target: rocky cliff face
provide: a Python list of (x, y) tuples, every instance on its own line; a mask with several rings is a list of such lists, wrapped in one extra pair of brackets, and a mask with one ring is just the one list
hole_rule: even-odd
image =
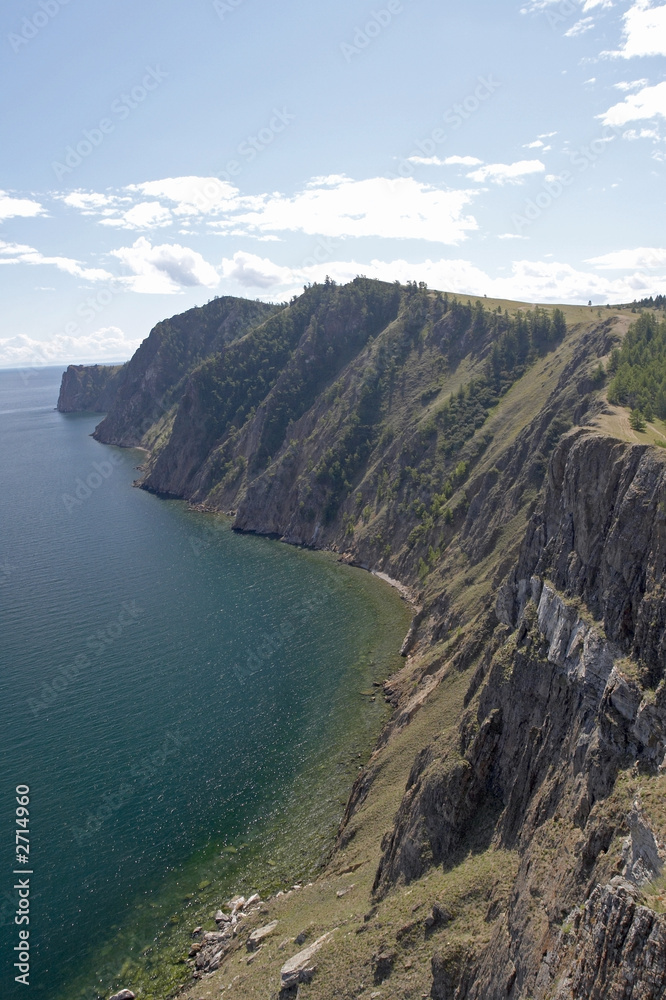
[(63, 376), (57, 406), (58, 411), (65, 413), (85, 411), (103, 413), (108, 412), (115, 400), (123, 366), (97, 366), (69, 365)]
[(664, 588), (666, 565), (666, 455), (661, 450), (638, 445), (630, 447), (582, 431), (566, 439), (552, 463), (544, 506), (531, 524), (521, 558), (513, 578), (514, 606), (506, 609), (510, 618), (520, 610), (528, 593), (532, 575), (547, 576), (568, 595), (581, 599), (603, 626), (607, 636), (641, 665), (641, 678), (647, 687), (656, 687), (663, 677), (666, 660), (666, 605)]
[(580, 431), (567, 436), (552, 458), (544, 500), (531, 520), (515, 569), (498, 597), (493, 637), (481, 656), (466, 698), (469, 707), (444, 755), (436, 745), (424, 749), (417, 760), (377, 873), (374, 889), (380, 898), (399, 884), (420, 879), (434, 865), (454, 866), (462, 852), (517, 851), (520, 867), (508, 905), (498, 915), (490, 898), (488, 914), (494, 926), (490, 943), (480, 950), (471, 944), (455, 978), (451, 976), (451, 957), (444, 949), (433, 957), (433, 997), (476, 1000), (500, 998), (663, 997), (666, 986), (666, 919), (645, 901), (645, 886), (660, 877), (664, 861), (664, 811), (644, 809), (636, 789), (663, 796), (666, 759), (666, 692), (659, 593), (663, 562), (661, 501), (666, 467), (663, 454)]

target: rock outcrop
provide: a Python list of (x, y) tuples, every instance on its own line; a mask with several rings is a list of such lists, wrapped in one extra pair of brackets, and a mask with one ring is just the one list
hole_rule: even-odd
[(281, 985), (283, 990), (288, 990), (300, 983), (307, 983), (311, 981), (316, 971), (315, 956), (320, 950), (332, 937), (334, 932), (329, 932), (319, 938), (311, 945), (294, 956), (283, 965), (281, 971)]
[(581, 430), (566, 437), (555, 454), (549, 470), (548, 487), (542, 507), (533, 518), (513, 580), (513, 604), (508, 606), (509, 619), (516, 617), (529, 594), (531, 577), (545, 575), (568, 596), (582, 599), (593, 616), (603, 622), (604, 633), (642, 666), (644, 684), (655, 688), (663, 676), (666, 658), (666, 455), (661, 450), (640, 445), (630, 445)]
[(57, 406), (58, 410), (63, 413), (80, 412), (88, 412), (105, 413), (113, 406), (122, 375), (123, 365), (110, 366), (94, 365), (90, 366), (78, 365), (69, 365), (63, 376)]

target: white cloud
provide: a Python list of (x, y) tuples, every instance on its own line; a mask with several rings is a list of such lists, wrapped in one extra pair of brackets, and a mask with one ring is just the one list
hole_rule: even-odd
[(82, 212), (82, 214), (89, 215), (97, 214), (106, 210), (111, 210), (123, 201), (127, 201), (127, 199), (122, 199), (115, 195), (111, 195), (95, 192), (87, 192), (79, 189), (64, 196), (58, 196), (65, 204)]
[(255, 199), (254, 210), (242, 212), (216, 225), (222, 229), (241, 228), (249, 234), (288, 231), (333, 237), (377, 237), (427, 240), (440, 243), (455, 244), (465, 239), (468, 232), (478, 228), (476, 220), (463, 212), (474, 196), (473, 191), (444, 189), (419, 182), (412, 178), (385, 179), (380, 177), (359, 181), (343, 176), (336, 175), (311, 180), (305, 189), (292, 196), (276, 193), (263, 195)]
[(528, 175), (545, 172), (545, 165), (539, 160), (523, 160), (510, 164), (497, 163), (484, 166), (468, 174), (469, 178), (482, 183), (488, 181), (498, 184), (513, 183), (522, 183), (524, 178)]
[(508, 232), (510, 233), (499, 234), (497, 238), (503, 240), (510, 240), (519, 239), (526, 240), (530, 238), (526, 236)]
[(443, 161), (445, 165), (452, 165), (473, 166), (480, 165), (484, 162), (482, 160), (472, 156), (465, 156), (453, 155), (448, 157)]
[(626, 92), (640, 89), (648, 85), (649, 82), (646, 78), (633, 81), (623, 81), (613, 84), (614, 88)]
[(425, 157), (416, 155), (414, 155), (407, 158), (407, 162), (409, 162), (417, 165), (436, 166), (445, 166), (445, 161), (436, 156)]
[(13, 197), (4, 191), (0, 190), (0, 220), (16, 217), (33, 217), (45, 214), (45, 211), (40, 203), (32, 199), (20, 198)]
[(124, 279), (129, 288), (135, 292), (149, 294), (176, 294), (184, 287), (200, 287), (215, 288), (219, 281), (219, 273), (199, 253), (178, 244), (166, 244), (154, 246), (144, 237), (139, 237), (131, 247), (124, 247), (110, 252), (131, 272), (131, 277)]
[(587, 259), (586, 263), (594, 264), (598, 268), (612, 270), (643, 269), (666, 268), (666, 248), (659, 248), (639, 247), (634, 249), (626, 249)]
[(590, 30), (594, 27), (594, 20), (591, 16), (578, 21), (569, 29), (564, 33), (566, 37), (576, 37)]
[(170, 224), (173, 220), (171, 212), (157, 201), (151, 202), (142, 202), (123, 213), (121, 217), (111, 217), (100, 220), (102, 225), (131, 229), (146, 229), (162, 227)]
[[(168, 225), (173, 217), (186, 217), (190, 227), (195, 216), (206, 217), (211, 228), (226, 235), (234, 234), (257, 238), (274, 238), (278, 232), (298, 232), (335, 237), (373, 237), (421, 239), (450, 244), (464, 240), (469, 232), (478, 228), (476, 220), (464, 211), (477, 192), (424, 184), (412, 178), (372, 178), (357, 181), (344, 175), (313, 177), (300, 191), (292, 195), (276, 192), (242, 196), (237, 188), (216, 178), (178, 177), (128, 186), (125, 190), (133, 197), (150, 196), (154, 201), (142, 201), (128, 209), (103, 208), (100, 199), (99, 210), (104, 226), (134, 229)], [(450, 157), (445, 160), (423, 160), (438, 165), (476, 165), (483, 162), (474, 157)], [(89, 212), (95, 202), (78, 197), (76, 203)]]
[(624, 15), (624, 40), (622, 48), (618, 51), (605, 54), (622, 57), (626, 59), (645, 56), (666, 55), (666, 5), (653, 7), (649, 0), (636, 0), (632, 7)]
[(35, 367), (47, 365), (61, 365), (103, 362), (117, 362), (129, 359), (140, 344), (139, 338), (128, 338), (122, 330), (116, 327), (106, 327), (84, 336), (76, 337), (60, 335), (46, 341), (37, 340), (21, 334), (10, 338), (0, 339), (0, 368), (23, 367)]
[(656, 142), (661, 140), (661, 136), (657, 130), (653, 128), (641, 128), (640, 130), (634, 129), (630, 129), (622, 133), (622, 138), (632, 142), (640, 139), (650, 139)]
[(624, 101), (613, 106), (602, 115), (596, 116), (602, 119), (605, 125), (616, 126), (622, 126), (632, 121), (650, 119), (660, 116), (666, 118), (666, 80), (653, 87), (645, 87), (637, 93), (629, 95)]
[(630, 301), (637, 297), (656, 293), (663, 285), (663, 276), (656, 274), (652, 277), (636, 272), (611, 279), (593, 271), (578, 270), (567, 263), (552, 261), (512, 261), (510, 274), (493, 278), (470, 261), (461, 259), (426, 260), (416, 263), (401, 260), (383, 261), (374, 259), (369, 262), (349, 261), (335, 261), (293, 268), (277, 266), (268, 259), (244, 254), (238, 254), (222, 263), (225, 280), (240, 285), (239, 291), (247, 294), (247, 288), (256, 289), (258, 294), (273, 300), (286, 298), (301, 291), (304, 282), (323, 281), (327, 274), (339, 282), (349, 281), (357, 274), (388, 281), (426, 281), (430, 287), (464, 295), (497, 297), (529, 302), (560, 303), (569, 302), (573, 303)]
[(105, 281), (114, 277), (104, 269), (84, 267), (80, 262), (70, 258), (59, 256), (48, 256), (27, 245), (17, 244), (0, 241), (0, 265), (5, 264), (51, 265), (75, 277), (83, 278), (90, 281)]
[(127, 190), (155, 198), (162, 198), (174, 204), (173, 215), (180, 216), (213, 215), (236, 209), (241, 201), (237, 187), (213, 177), (183, 176), (162, 179), (128, 186)]
[(244, 252), (239, 251), (231, 259), (225, 258), (222, 263), (222, 273), (224, 278), (234, 280), (244, 287), (265, 289), (280, 286), (288, 286), (299, 279), (299, 275), (307, 275), (305, 270), (299, 271), (292, 268), (278, 266), (268, 259)]
[(415, 156), (408, 157), (408, 162), (423, 165), (443, 166), (454, 165), (473, 166), (482, 164), (484, 161), (472, 156), (463, 156), (453, 155), (441, 160), (438, 156), (425, 157)]
[[(520, 11), (522, 14), (539, 13), (546, 11), (555, 6), (562, 7), (562, 0), (528, 0), (527, 4)], [(602, 9), (614, 6), (613, 0), (584, 0), (581, 7), (583, 13), (596, 8)], [(570, 7), (566, 9), (571, 13)]]

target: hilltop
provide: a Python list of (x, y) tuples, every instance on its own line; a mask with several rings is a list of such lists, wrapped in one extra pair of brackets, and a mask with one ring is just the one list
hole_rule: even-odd
[(256, 998), (279, 995), (281, 967), (300, 947), (292, 942), (303, 931), (305, 945), (336, 929), (317, 953), (315, 978), (299, 987), (302, 998), (433, 996), (434, 1000), (565, 1000), (605, 996), (657, 1000), (666, 990), (666, 921), (664, 909), (666, 702), (665, 684), (666, 454), (658, 445), (666, 430), (657, 404), (649, 411), (649, 384), (641, 348), (651, 321), (622, 308), (549, 307), (460, 296), (358, 278), (348, 285), (314, 285), (283, 307), (223, 298), (156, 327), (127, 366), (87, 379), (85, 370), (70, 368), (64, 377), (59, 408), (109, 409), (94, 434), (100, 441), (148, 450), (140, 487), (233, 516), (236, 530), (271, 534), (287, 542), (332, 550), (341, 559), (385, 574), (411, 591), (418, 609), (403, 649), (406, 666), (383, 687), (394, 714), (350, 795), (332, 861), (316, 883), (270, 901), (241, 927), (279, 923), (248, 965), (245, 933), (211, 940), (193, 960), (201, 978), (186, 996), (209, 999), (233, 982), (228, 995)]

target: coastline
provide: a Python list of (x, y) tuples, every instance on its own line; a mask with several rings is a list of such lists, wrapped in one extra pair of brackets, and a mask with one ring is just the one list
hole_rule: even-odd
[(409, 587), (385, 573), (375, 570), (370, 570), (372, 575), (382, 580), (398, 591), (405, 601), (411, 604), (416, 615), (420, 609), (417, 596)]

